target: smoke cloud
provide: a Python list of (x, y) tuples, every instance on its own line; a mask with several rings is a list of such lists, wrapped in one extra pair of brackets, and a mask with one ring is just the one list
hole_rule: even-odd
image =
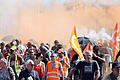
[(74, 25), (75, 25), (78, 31), (78, 35), (81, 36), (87, 36), (91, 38), (96, 38), (96, 40), (97, 40), (104, 37), (103, 41), (107, 39), (110, 39), (110, 36), (108, 35), (112, 35), (113, 30), (116, 23), (116, 22), (120, 23), (120, 1), (118, 0), (0, 0), (0, 34), (1, 38), (8, 35), (12, 35), (17, 36), (22, 40), (26, 41), (30, 39), (34, 39), (38, 42), (46, 42), (53, 43), (54, 40), (57, 39), (61, 42), (68, 44), (72, 31)]

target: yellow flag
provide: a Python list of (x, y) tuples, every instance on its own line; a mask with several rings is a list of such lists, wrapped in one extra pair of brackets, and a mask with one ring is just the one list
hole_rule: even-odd
[(74, 28), (72, 32), (72, 34), (70, 40), (70, 44), (71, 46), (79, 56), (81, 60), (84, 60), (84, 57), (81, 50), (78, 40), (75, 26), (74, 27)]

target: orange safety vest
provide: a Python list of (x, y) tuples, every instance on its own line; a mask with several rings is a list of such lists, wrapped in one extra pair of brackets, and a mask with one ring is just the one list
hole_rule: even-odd
[[(64, 77), (67, 77), (68, 75), (68, 69), (65, 63), (62, 64), (63, 72)], [(68, 62), (67, 59), (68, 61), (67, 57), (63, 57), (63, 60), (66, 62)], [(58, 58), (57, 56), (56, 61), (59, 61), (59, 57)]]
[(48, 63), (48, 65), (47, 78), (47, 80), (60, 80), (60, 78), (59, 67), (60, 63), (56, 61), (56, 63), (54, 67), (54, 69), (52, 69), (52, 65), (50, 60)]

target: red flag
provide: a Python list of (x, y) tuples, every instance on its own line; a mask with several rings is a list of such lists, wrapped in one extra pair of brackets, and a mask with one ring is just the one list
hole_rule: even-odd
[(119, 49), (118, 36), (118, 25), (117, 23), (114, 29), (114, 32), (112, 36), (112, 40), (110, 40), (110, 44), (114, 47), (113, 48), (114, 59), (118, 53)]
[(84, 55), (87, 50), (91, 51), (92, 49), (91, 48), (90, 41), (84, 50), (83, 53)]

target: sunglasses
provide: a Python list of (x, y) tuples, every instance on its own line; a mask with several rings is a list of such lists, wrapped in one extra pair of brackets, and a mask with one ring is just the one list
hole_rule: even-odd
[(56, 57), (54, 56), (49, 56), (52, 57)]

